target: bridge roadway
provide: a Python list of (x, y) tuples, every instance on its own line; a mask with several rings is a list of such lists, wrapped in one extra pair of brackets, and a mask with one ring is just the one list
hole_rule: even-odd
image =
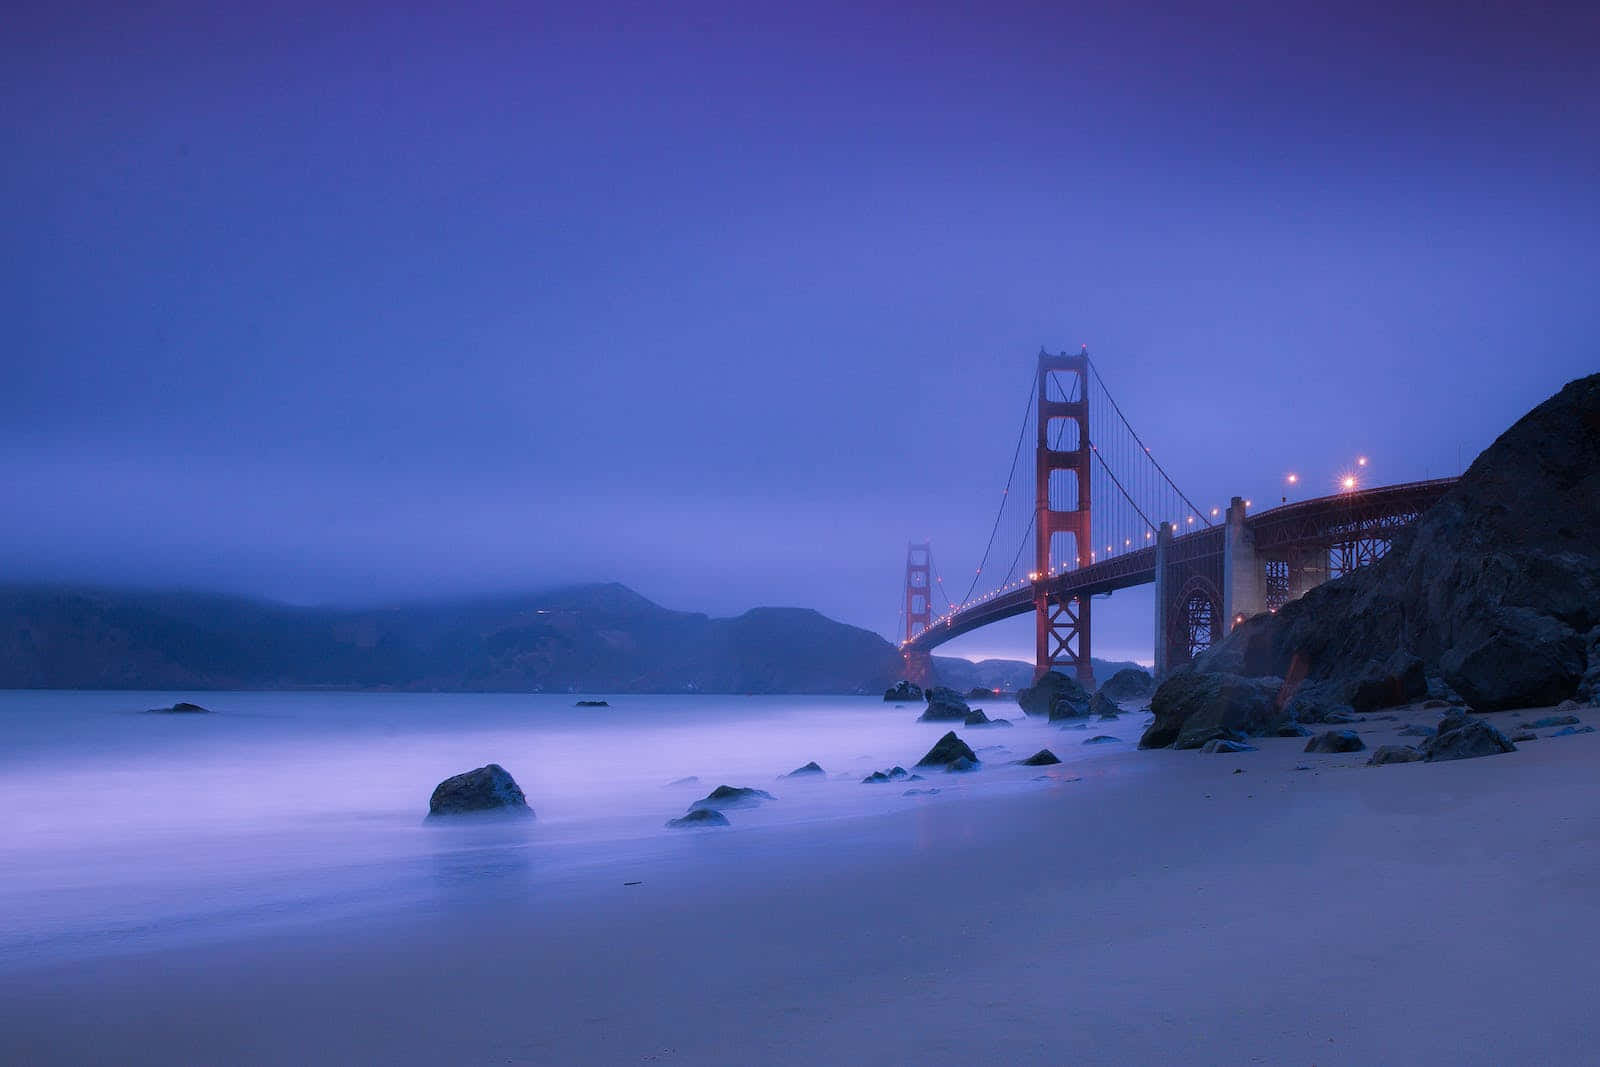
[[(1237, 498), (1228, 513), (1231, 521), (1237, 513), (1252, 557), (1276, 558), (1308, 550), (1330, 553), (1336, 546), (1373, 540), (1386, 541), (1438, 500), (1458, 479), (1446, 478), (1346, 492), (1289, 504), (1246, 516)], [(1056, 575), (1045, 583), (1051, 599), (1098, 595), (1157, 581), (1158, 546), (1150, 545)], [(933, 620), (929, 626), (900, 646), (905, 653), (927, 653), (950, 640), (998, 621), (1034, 611), (1035, 585), (1027, 583), (983, 598), (958, 611)], [(1172, 537), (1166, 542), (1164, 566), (1169, 569), (1207, 559), (1221, 561), (1228, 553), (1230, 520)], [(1228, 597), (1216, 605), (1218, 617), (1222, 619)], [(1228, 576), (1219, 575), (1221, 587), (1234, 587)]]

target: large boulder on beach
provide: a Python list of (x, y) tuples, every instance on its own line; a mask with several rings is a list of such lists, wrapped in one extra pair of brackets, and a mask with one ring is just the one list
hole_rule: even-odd
[(1348, 703), (1355, 712), (1362, 713), (1405, 704), (1426, 697), (1428, 689), (1424, 664), (1421, 658), (1403, 650), (1396, 650), (1385, 662), (1372, 661), (1348, 686)]
[(943, 735), (922, 759), (915, 765), (919, 767), (947, 766), (959, 759), (967, 759), (976, 764), (978, 760), (973, 750), (952, 731)]
[[(1247, 620), (1196, 661), (1196, 669), (1294, 677), (1339, 694), (1370, 694), (1369, 667), (1405, 651), (1480, 712), (1554, 704), (1599, 681), (1596, 629), (1600, 627), (1600, 373), (1573, 381), (1506, 430), (1430, 510), (1397, 536), (1385, 557), (1336, 581), (1325, 583), (1279, 609)], [(1413, 688), (1414, 671), (1399, 676), (1408, 692)]]
[(1377, 766), (1420, 761), (1424, 759), (1423, 753), (1418, 749), (1410, 746), (1400, 745), (1384, 745), (1376, 749), (1368, 761), (1368, 765)]
[(1118, 670), (1100, 686), (1098, 691), (1112, 701), (1135, 700), (1148, 696), (1155, 690), (1154, 679), (1149, 673), (1140, 669), (1130, 667)]
[(1104, 691), (1100, 690), (1092, 695), (1088, 709), (1089, 714), (1103, 720), (1114, 719), (1120, 717), (1121, 709), (1116, 702), (1104, 695)]
[(1508, 753), (1516, 750), (1515, 744), (1495, 727), (1480, 719), (1466, 716), (1452, 716), (1445, 719), (1434, 736), (1423, 740), (1420, 747), (1425, 759), (1432, 762), (1445, 761)]
[(527, 804), (525, 795), (512, 776), (500, 765), (492, 763), (446, 779), (437, 785), (430, 798), (429, 818), (436, 817), (491, 812), (533, 816), (534, 812)]
[(726, 785), (720, 785), (705, 797), (691, 804), (690, 810), (722, 810), (734, 808), (756, 807), (763, 802), (776, 799), (773, 795), (763, 790), (747, 787), (733, 787)]
[(922, 703), (924, 699), (924, 692), (921, 687), (907, 680), (902, 680), (893, 687), (886, 691), (884, 698), (885, 702), (910, 703)]
[(1022, 766), (1041, 766), (1058, 764), (1062, 761), (1047, 748), (1040, 750), (1031, 756), (1019, 761)]
[(940, 686), (927, 691), (927, 706), (917, 721), (936, 722), (945, 721), (962, 722), (971, 714), (971, 710), (961, 695), (952, 689)]
[(1075, 679), (1056, 671), (1048, 671), (1033, 684), (1018, 691), (1016, 698), (1019, 705), (1026, 714), (1048, 718), (1053, 721), (1066, 718), (1083, 717), (1088, 714), (1090, 695)]
[(1208, 741), (1219, 738), (1238, 739), (1275, 733), (1288, 719), (1277, 703), (1282, 678), (1250, 678), (1237, 675), (1187, 670), (1171, 676), (1158, 687), (1150, 705), (1155, 718), (1140, 739), (1140, 748), (1200, 748)]

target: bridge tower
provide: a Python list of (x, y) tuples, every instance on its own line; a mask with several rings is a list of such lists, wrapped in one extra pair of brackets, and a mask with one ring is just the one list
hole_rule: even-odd
[[(907, 641), (929, 626), (932, 618), (931, 590), (931, 542), (908, 543), (905, 577), (905, 601), (904, 605), (905, 637)], [(923, 688), (932, 682), (931, 653), (907, 651), (903, 653), (906, 679)]]
[[(1042, 350), (1038, 356), (1035, 537), (1036, 549), (1033, 585), (1036, 622), (1036, 680), (1051, 669), (1070, 669), (1084, 685), (1092, 685), (1090, 596), (1051, 593), (1053, 570), (1070, 570), (1090, 561), (1083, 556), (1090, 551), (1091, 487), (1088, 385), (1089, 358), (1086, 347), (1081, 353), (1052, 355)], [(1062, 487), (1073, 506), (1056, 509), (1052, 500), (1052, 482), (1056, 473), (1071, 474), (1072, 487)], [(1057, 561), (1052, 558), (1053, 537), (1060, 532), (1072, 535), (1071, 555)]]

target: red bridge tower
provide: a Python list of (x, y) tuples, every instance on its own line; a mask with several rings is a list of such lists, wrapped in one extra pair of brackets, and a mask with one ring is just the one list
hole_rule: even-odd
[[(905, 639), (909, 640), (928, 627), (931, 621), (931, 577), (932, 567), (930, 542), (908, 543), (906, 569), (904, 615), (905, 623)], [(925, 688), (932, 683), (931, 653), (907, 651), (902, 654), (905, 661), (906, 679)]]
[[(1041, 350), (1038, 360), (1038, 377), (1036, 468), (1036, 554), (1033, 581), (1036, 624), (1036, 679), (1051, 669), (1071, 669), (1081, 683), (1092, 686), (1090, 596), (1052, 593), (1052, 575), (1090, 563), (1091, 486), (1088, 387), (1089, 359), (1086, 348), (1078, 355), (1052, 355)], [(1060, 532), (1072, 535), (1070, 554), (1057, 559), (1052, 554), (1054, 536)], [(1057, 508), (1052, 499), (1052, 485), (1058, 472), (1071, 477), (1057, 484), (1069, 506)]]

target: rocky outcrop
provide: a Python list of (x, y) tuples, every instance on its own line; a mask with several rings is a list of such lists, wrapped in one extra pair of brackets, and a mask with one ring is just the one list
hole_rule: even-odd
[(1214, 738), (1239, 739), (1273, 733), (1288, 720), (1276, 702), (1283, 683), (1280, 678), (1254, 678), (1189, 670), (1174, 675), (1159, 686), (1150, 705), (1155, 718), (1140, 740), (1140, 748), (1198, 748)]
[(1364, 750), (1366, 746), (1357, 733), (1349, 730), (1330, 730), (1314, 736), (1307, 743), (1303, 751), (1310, 753), (1346, 753)]
[(1402, 650), (1397, 650), (1384, 662), (1371, 661), (1361, 673), (1348, 685), (1348, 702), (1354, 712), (1363, 713), (1404, 704), (1427, 696), (1427, 682), (1424, 664), (1421, 658)]
[(1114, 720), (1120, 716), (1121, 710), (1117, 703), (1105, 696), (1103, 689), (1092, 695), (1087, 709), (1089, 714), (1103, 720)]
[(910, 703), (922, 703), (924, 699), (924, 692), (921, 687), (907, 680), (901, 680), (894, 686), (886, 691), (884, 698), (885, 702)]
[(1419, 749), (1403, 745), (1384, 745), (1376, 749), (1368, 761), (1368, 766), (1379, 766), (1398, 763), (1404, 763), (1420, 761), (1424, 759), (1424, 755)]
[(1436, 735), (1423, 741), (1421, 747), (1425, 759), (1432, 762), (1453, 760), (1513, 752), (1517, 747), (1500, 730), (1480, 719), (1463, 716), (1449, 716), (1442, 722)]
[(799, 778), (815, 776), (822, 776), (826, 773), (814, 760), (783, 776), (787, 778)]
[(765, 801), (776, 800), (773, 795), (763, 790), (747, 787), (733, 787), (726, 785), (720, 785), (705, 797), (696, 801), (690, 806), (690, 810), (713, 810), (720, 811), (733, 808), (755, 807)]
[(1031, 756), (1019, 761), (1022, 766), (1041, 766), (1058, 764), (1062, 761), (1047, 748), (1040, 750)]
[(694, 808), (681, 817), (668, 820), (666, 824), (667, 828), (686, 829), (717, 827), (726, 827), (730, 825), (728, 818), (720, 811), (708, 808)]
[(917, 721), (937, 722), (944, 721), (963, 722), (972, 711), (963, 698), (955, 691), (946, 687), (934, 687), (927, 692), (927, 707)]
[(534, 813), (527, 803), (524, 793), (509, 773), (500, 765), (493, 763), (450, 777), (438, 784), (430, 797), (429, 818), (489, 812), (500, 812), (532, 817)]
[(188, 714), (211, 713), (208, 708), (189, 702), (178, 702), (168, 707), (148, 709), (150, 714)]
[[(1425, 674), (1434, 674), (1479, 711), (1551, 705), (1596, 684), (1596, 629), (1600, 627), (1600, 373), (1575, 381), (1518, 421), (1480, 455), (1455, 487), (1396, 540), (1384, 558), (1337, 581), (1326, 583), (1280, 609), (1248, 620), (1196, 661), (1197, 669), (1295, 677), (1344, 697), (1391, 691), (1368, 683), (1371, 663), (1388, 664), (1398, 651), (1422, 660)], [(1396, 677), (1405, 692), (1414, 692), (1415, 672), (1408, 668)]]
[(1026, 714), (1048, 718), (1053, 721), (1066, 718), (1085, 717), (1088, 713), (1090, 696), (1076, 680), (1056, 671), (1048, 671), (1035, 684), (1018, 691), (1017, 702)]
[(1149, 695), (1155, 690), (1155, 683), (1150, 674), (1142, 670), (1134, 668), (1120, 669), (1103, 683), (1098, 691), (1112, 701), (1135, 700)]
[(1010, 721), (1005, 719), (990, 719), (982, 709), (974, 709), (964, 720), (963, 725), (970, 727), (1011, 727)]
[(953, 730), (943, 735), (922, 759), (915, 765), (919, 767), (948, 766), (959, 759), (967, 759), (976, 765), (978, 757), (969, 746), (957, 736)]

